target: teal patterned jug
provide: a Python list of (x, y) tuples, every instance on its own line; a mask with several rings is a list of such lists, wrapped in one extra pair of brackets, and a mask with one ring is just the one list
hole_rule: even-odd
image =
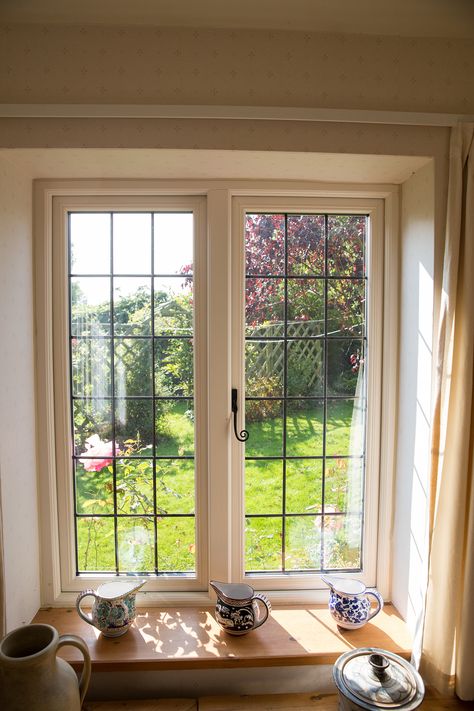
[[(126, 633), (135, 619), (136, 614), (135, 605), (135, 594), (145, 584), (146, 580), (137, 581), (110, 582), (99, 586), (96, 591), (89, 589), (80, 593), (76, 601), (76, 608), (79, 615), (83, 620), (99, 629), (105, 637), (117, 637)], [(84, 613), (80, 603), (87, 595), (94, 598), (91, 615)]]

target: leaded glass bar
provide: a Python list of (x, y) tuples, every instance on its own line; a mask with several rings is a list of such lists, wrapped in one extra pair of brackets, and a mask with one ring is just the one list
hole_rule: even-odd
[(366, 324), (367, 281), (366, 262), (368, 219), (366, 215), (334, 214), (247, 213), (245, 224), (245, 343), (246, 427), (250, 435), (245, 447), (245, 570), (247, 574), (296, 574), (329, 571), (356, 571), (361, 569), (365, 458), (367, 329)]

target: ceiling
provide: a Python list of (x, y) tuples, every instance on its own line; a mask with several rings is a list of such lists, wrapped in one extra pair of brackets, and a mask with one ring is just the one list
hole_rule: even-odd
[(290, 0), (188, 0), (82, 0), (0, 0), (0, 21), (11, 23), (54, 23), (148, 25), (171, 27), (295, 30), (336, 33), (354, 33), (424, 37), (474, 38), (474, 0)]

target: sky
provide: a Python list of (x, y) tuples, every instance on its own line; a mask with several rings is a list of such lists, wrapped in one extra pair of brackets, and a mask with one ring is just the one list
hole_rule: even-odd
[[(113, 229), (113, 275), (150, 275), (152, 271), (152, 218), (154, 239), (154, 274), (176, 275), (182, 273), (182, 267), (193, 263), (193, 213), (117, 213), (112, 214)], [(92, 213), (72, 213), (70, 217), (71, 255), (71, 274), (96, 275), (95, 278), (80, 279), (81, 289), (90, 305), (100, 304), (109, 298), (110, 288), (109, 278), (103, 278), (111, 272), (111, 213)], [(116, 283), (122, 295), (135, 292), (140, 283), (151, 282), (143, 279), (123, 277)], [(169, 285), (172, 281), (168, 278), (165, 283)], [(177, 285), (183, 280), (176, 279)]]

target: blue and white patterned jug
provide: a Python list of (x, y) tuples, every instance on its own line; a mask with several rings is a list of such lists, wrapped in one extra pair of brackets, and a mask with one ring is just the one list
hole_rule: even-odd
[[(383, 600), (378, 591), (368, 589), (360, 580), (324, 575), (320, 578), (330, 587), (329, 604), (329, 609), (338, 626), (348, 629), (360, 628), (381, 611), (383, 607)], [(376, 608), (372, 610), (371, 597), (375, 599)]]

